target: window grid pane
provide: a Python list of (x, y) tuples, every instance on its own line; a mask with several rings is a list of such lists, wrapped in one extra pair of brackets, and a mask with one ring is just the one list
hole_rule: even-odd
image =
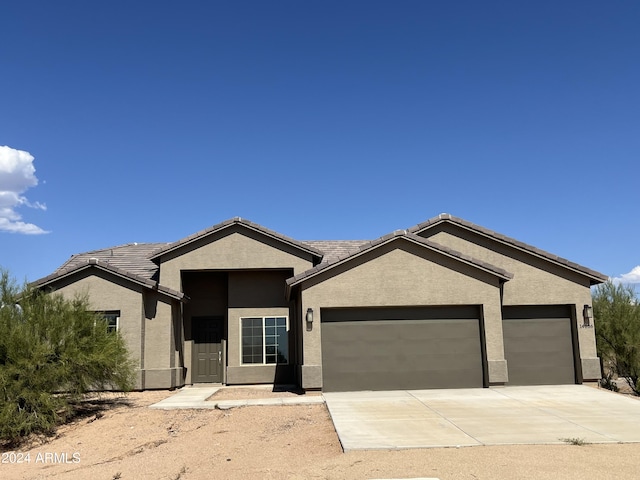
[(242, 364), (288, 364), (288, 346), (287, 317), (250, 317), (252, 318), (241, 318), (241, 334)]
[(120, 313), (119, 311), (111, 311), (107, 312), (100, 312), (102, 316), (106, 322), (107, 326), (107, 332), (114, 332), (118, 330), (119, 319)]
[(242, 318), (242, 363), (249, 364), (263, 364), (263, 341), (262, 318)]

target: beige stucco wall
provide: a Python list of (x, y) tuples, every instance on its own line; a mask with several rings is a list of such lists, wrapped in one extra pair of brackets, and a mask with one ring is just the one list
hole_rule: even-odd
[[(227, 341), (227, 361), (226, 382), (232, 383), (274, 382), (274, 366), (241, 366), (239, 348), (240, 343), (239, 318), (244, 309), (254, 309), (247, 315), (289, 315), (288, 303), (285, 297), (285, 279), (313, 267), (312, 256), (292, 246), (242, 226), (236, 225), (197, 240), (192, 243), (162, 257), (160, 267), (160, 284), (185, 293), (192, 298), (183, 308), (185, 322), (184, 363), (186, 370), (185, 383), (191, 383), (191, 370), (193, 341), (191, 335), (191, 318), (195, 316), (223, 316), (226, 321), (225, 337)], [(186, 272), (201, 271), (196, 276), (188, 277)], [(206, 270), (216, 271), (209, 275)]]
[[(242, 365), (241, 358), (241, 335), (240, 318), (255, 316), (283, 316), (289, 318), (289, 307), (285, 295), (285, 279), (291, 276), (291, 271), (235, 271), (228, 274), (229, 282), (228, 287), (229, 291), (227, 361), (227, 384), (263, 383), (274, 383), (277, 368), (288, 371), (289, 367), (270, 365)], [(293, 338), (289, 337), (289, 344), (293, 344)], [(291, 352), (290, 353), (290, 363), (292, 363)]]
[[(229, 308), (228, 337), (228, 341), (227, 345), (228, 351), (227, 384), (234, 384), (265, 383), (274, 383), (277, 368), (283, 369), (290, 371), (290, 366), (262, 365), (242, 365), (241, 360), (241, 333), (240, 318), (245, 317), (281, 316), (289, 318), (289, 309), (286, 307), (266, 307), (257, 308)], [(293, 338), (289, 337), (289, 344), (293, 343)]]
[(492, 384), (507, 382), (503, 345), (500, 298), (500, 281), (495, 276), (403, 240), (397, 240), (348, 263), (343, 269), (338, 267), (302, 283), (302, 316), (311, 307), (314, 312), (313, 328), (300, 328), (303, 333), (304, 363), (301, 370), (303, 388), (321, 388), (321, 372), (321, 308), (432, 305), (483, 305), (489, 380)]
[(91, 309), (98, 311), (120, 310), (119, 330), (125, 341), (130, 355), (137, 367), (136, 389), (169, 388), (183, 384), (181, 365), (175, 359), (180, 357), (172, 323), (172, 315), (175, 315), (178, 304), (164, 296), (104, 271), (93, 269), (89, 271), (83, 271), (59, 281), (53, 287), (66, 298), (72, 298), (76, 295), (88, 294)]
[(183, 280), (184, 293), (190, 297), (189, 301), (183, 305), (184, 325), (184, 365), (186, 369), (185, 383), (191, 384), (193, 340), (192, 331), (192, 317), (218, 316), (226, 319), (228, 298), (227, 287), (227, 274), (223, 272), (200, 272), (187, 274)]
[(133, 287), (130, 282), (118, 281), (112, 276), (98, 271), (94, 275), (84, 271), (58, 282), (54, 287), (57, 293), (61, 293), (65, 298), (71, 299), (78, 295), (88, 295), (91, 309), (98, 311), (106, 311), (113, 310), (120, 311), (119, 329), (125, 341), (130, 355), (137, 366), (138, 372), (136, 388), (142, 388), (141, 358), (142, 352), (142, 324), (143, 312), (142, 287)]
[(234, 226), (194, 242), (175, 252), (171, 252), (162, 257), (160, 272), (160, 284), (178, 291), (182, 290), (180, 275), (181, 270), (203, 270), (210, 269), (221, 270), (289, 268), (296, 274), (313, 267), (311, 254), (302, 253), (297, 249), (266, 236), (239, 226)]
[[(241, 351), (240, 318), (248, 316), (282, 316), (289, 317), (289, 304), (285, 296), (285, 280), (293, 274), (291, 269), (285, 270), (237, 270), (222, 272), (203, 272), (195, 274), (189, 273), (183, 277), (185, 293), (191, 297), (190, 301), (184, 305), (185, 331), (185, 365), (187, 369), (185, 383), (192, 383), (191, 370), (193, 343), (191, 331), (192, 318), (199, 316), (219, 316), (225, 318), (226, 358), (226, 383), (231, 384), (262, 383), (273, 383), (276, 375), (276, 367), (272, 365), (241, 365)], [(293, 368), (280, 366), (278, 374), (286, 377), (286, 371)], [(292, 352), (289, 359), (293, 364)], [(294, 341), (290, 335), (290, 344)]]
[(184, 374), (182, 361), (180, 353), (182, 348), (182, 334), (179, 317), (179, 304), (162, 295), (152, 291), (145, 291), (144, 332), (144, 356), (145, 388), (149, 389), (156, 388), (169, 388), (184, 385)]
[(445, 225), (441, 227), (428, 230), (422, 234), (434, 241), (504, 269), (514, 274), (513, 278), (504, 285), (503, 305), (507, 306), (512, 305), (573, 305), (577, 313), (576, 325), (581, 361), (583, 380), (593, 380), (600, 377), (600, 368), (596, 350), (595, 334), (593, 328), (581, 328), (583, 306), (592, 304), (589, 279), (582, 275), (547, 261), (452, 225)]

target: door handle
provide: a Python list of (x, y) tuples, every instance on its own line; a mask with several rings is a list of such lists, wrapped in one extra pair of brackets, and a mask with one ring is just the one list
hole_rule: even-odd
[(219, 351), (218, 354), (218, 361), (220, 365), (221, 363), (221, 351)]

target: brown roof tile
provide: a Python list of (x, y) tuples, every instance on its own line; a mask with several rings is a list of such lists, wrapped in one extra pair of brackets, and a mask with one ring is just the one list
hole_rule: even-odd
[(369, 243), (369, 240), (315, 240), (313, 241), (304, 241), (303, 243), (323, 253), (322, 263), (333, 261), (336, 259), (352, 253), (356, 251), (365, 244)]
[(407, 230), (412, 233), (418, 233), (428, 229), (439, 223), (446, 222), (452, 223), (500, 241), (513, 247), (523, 250), (550, 261), (571, 269), (585, 275), (593, 280), (592, 284), (603, 283), (609, 278), (603, 274), (580, 265), (563, 258), (517, 240), (460, 218), (446, 213), (441, 214), (415, 226)]
[(144, 278), (149, 279), (157, 280), (158, 266), (148, 258), (151, 253), (163, 247), (169, 245), (169, 243), (131, 243), (123, 245), (76, 254), (59, 267), (54, 273), (69, 269), (85, 263), (91, 258), (95, 258), (103, 262), (130, 272)]
[(375, 240), (364, 243), (341, 256), (335, 257), (331, 260), (320, 264), (293, 277), (287, 279), (287, 283), (288, 287), (298, 284), (304, 280), (345, 261), (397, 238), (403, 238), (458, 260), (494, 274), (504, 280), (508, 280), (513, 278), (513, 274), (505, 270), (485, 262), (478, 260), (432, 241), (418, 236), (407, 231), (401, 230), (383, 236)]
[(98, 268), (113, 274), (149, 289), (158, 291), (173, 298), (180, 300), (186, 299), (184, 294), (160, 285), (156, 281), (136, 274), (100, 259), (94, 257), (82, 262), (76, 262), (58, 270), (49, 276), (40, 279), (30, 284), (33, 288), (41, 288), (47, 285), (55, 282), (67, 276), (88, 268)]
[(268, 229), (260, 225), (239, 217), (235, 217), (195, 233), (159, 249), (151, 254), (149, 258), (152, 260), (156, 260), (163, 255), (203, 237), (233, 225), (241, 225), (264, 234), (268, 236), (307, 252), (318, 257), (322, 257), (322, 253), (314, 248), (303, 243)]

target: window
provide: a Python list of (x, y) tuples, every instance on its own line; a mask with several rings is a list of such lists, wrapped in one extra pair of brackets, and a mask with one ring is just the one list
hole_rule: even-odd
[(107, 332), (113, 332), (118, 330), (120, 313), (119, 311), (108, 311), (104, 312), (98, 312), (105, 320), (107, 323)]
[(241, 319), (242, 360), (242, 364), (287, 364), (289, 355), (288, 352), (288, 321), (287, 317), (247, 317)]

